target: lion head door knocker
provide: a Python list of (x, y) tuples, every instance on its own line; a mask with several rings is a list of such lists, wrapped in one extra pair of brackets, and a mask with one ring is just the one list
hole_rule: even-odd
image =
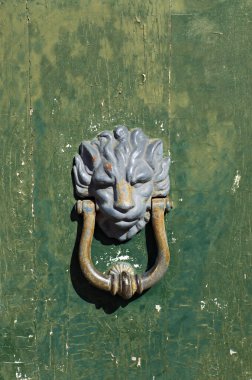
[[(73, 168), (75, 192), (80, 199), (77, 203), (77, 212), (83, 215), (83, 226), (79, 250), (79, 259), (82, 272), (89, 282), (96, 287), (110, 292), (114, 295), (118, 294), (125, 299), (129, 299), (136, 293), (140, 294), (160, 280), (166, 271), (169, 263), (170, 257), (164, 222), (164, 213), (170, 209), (168, 196), (170, 185), (168, 172), (170, 163), (170, 157), (163, 158), (163, 145), (161, 140), (150, 140), (141, 129), (128, 130), (125, 126), (120, 125), (115, 128), (113, 132), (106, 131), (101, 133), (91, 142), (83, 141), (80, 146), (79, 153), (75, 156)], [(158, 250), (155, 264), (151, 269), (141, 275), (136, 274), (132, 266), (128, 263), (117, 263), (105, 275), (96, 269), (91, 258), (91, 245), (96, 222), (107, 236), (122, 241), (128, 240), (144, 227), (151, 218), (152, 224)]]

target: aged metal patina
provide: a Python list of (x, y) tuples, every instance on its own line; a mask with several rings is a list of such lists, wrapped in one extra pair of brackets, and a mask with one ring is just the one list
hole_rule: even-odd
[[(80, 244), (79, 253), (80, 265), (83, 273), (90, 283), (103, 290), (110, 291), (113, 295), (118, 294), (127, 300), (136, 293), (140, 294), (153, 285), (162, 277), (168, 267), (170, 256), (166, 235), (164, 221), (164, 214), (170, 207), (168, 196), (170, 185), (168, 172), (170, 163), (170, 157), (163, 158), (163, 146), (161, 140), (151, 140), (139, 129), (130, 131), (124, 126), (119, 125), (111, 132), (106, 131), (98, 135), (97, 139), (90, 142), (83, 141), (80, 146), (80, 152), (75, 157), (73, 169), (75, 189), (77, 196), (86, 199), (77, 201), (77, 210), (79, 214), (83, 214), (83, 227)], [(107, 236), (122, 241), (128, 240), (144, 227), (151, 218), (158, 251), (155, 265), (141, 276), (135, 274), (133, 267), (127, 263), (119, 263), (112, 267), (107, 274), (103, 274), (94, 267), (91, 258), (91, 245), (96, 221)]]

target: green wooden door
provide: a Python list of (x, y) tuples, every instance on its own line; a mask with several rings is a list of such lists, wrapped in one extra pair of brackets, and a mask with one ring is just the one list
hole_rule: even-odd
[[(165, 1), (12, 0), (0, 2), (1, 112), (1, 175), (0, 336), (0, 379), (150, 379), (239, 379), (252, 380), (252, 321), (251, 317), (252, 265), (251, 198), (252, 150), (251, 104), (252, 94), (252, 2), (248, 0), (169, 0)], [(133, 302), (123, 303), (90, 290), (80, 274), (76, 258), (78, 223), (72, 211), (74, 204), (71, 177), (72, 159), (82, 139), (91, 139), (100, 131), (113, 128), (117, 124), (126, 124), (129, 128), (141, 127), (149, 136), (163, 138), (166, 153), (169, 149), (172, 156), (171, 176), (172, 196), (175, 208), (166, 220), (171, 253), (171, 263), (165, 278), (156, 286)], [(95, 237), (92, 248), (94, 261), (101, 270), (124, 257), (142, 272), (148, 259), (143, 231), (129, 242), (121, 245), (104, 245)]]

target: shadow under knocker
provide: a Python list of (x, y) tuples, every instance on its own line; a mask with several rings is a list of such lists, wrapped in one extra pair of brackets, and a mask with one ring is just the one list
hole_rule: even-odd
[[(119, 296), (115, 296), (105, 291), (101, 290), (94, 286), (87, 280), (82, 271), (80, 266), (79, 255), (79, 248), (82, 230), (83, 228), (83, 220), (81, 216), (77, 214), (76, 206), (74, 206), (71, 212), (71, 219), (73, 222), (77, 222), (77, 230), (76, 237), (71, 259), (70, 268), (70, 274), (72, 285), (79, 297), (87, 302), (95, 305), (97, 309), (103, 309), (106, 314), (111, 314), (117, 310), (118, 308), (127, 306), (128, 303), (134, 300), (140, 296), (137, 295), (129, 300), (125, 300)], [(97, 225), (95, 229), (94, 237), (104, 245), (110, 245), (112, 244), (119, 245), (119, 242), (114, 239), (108, 238), (101, 230)]]
[[(170, 162), (170, 157), (163, 158), (163, 146), (161, 140), (149, 139), (139, 128), (131, 131), (120, 125), (115, 128), (113, 132), (105, 131), (101, 133), (91, 142), (85, 141), (81, 143), (79, 153), (75, 156), (72, 175), (77, 204), (71, 215), (71, 220), (78, 220), (77, 235), (71, 263), (71, 279), (76, 292), (84, 299), (95, 304), (97, 308), (102, 307), (107, 314), (114, 311), (120, 306), (124, 307), (132, 300), (137, 298), (162, 278), (169, 265), (170, 255), (165, 228), (164, 214), (172, 208), (168, 196), (170, 186), (168, 173)], [(135, 272), (131, 264), (124, 262), (114, 264), (107, 273), (101, 273), (92, 263), (91, 248), (93, 236), (104, 244), (123, 244), (146, 226), (146, 231), (150, 230), (150, 223), (154, 234), (146, 233), (146, 241), (148, 256), (148, 263), (146, 271), (140, 275)]]
[[(80, 257), (82, 248), (80, 243), (82, 238), (86, 238), (83, 234), (83, 229), (85, 232), (85, 222), (80, 209), (78, 213), (77, 206), (74, 206), (71, 213), (71, 220), (78, 222), (76, 238), (71, 260), (70, 271), (72, 285), (79, 296), (84, 300), (95, 305), (97, 309), (102, 308), (106, 313), (110, 314), (116, 311), (120, 307), (125, 307), (131, 302), (142, 296), (154, 283), (149, 286), (138, 293), (136, 292), (128, 298), (123, 298), (122, 296), (114, 295), (106, 290), (103, 290), (97, 287), (97, 284), (93, 285), (86, 277), (83, 273), (83, 268), (81, 268), (81, 264)], [(145, 228), (145, 235), (148, 258), (148, 260), (145, 272), (146, 273), (154, 267), (158, 257), (158, 246), (153, 231), (152, 223), (148, 223)], [(94, 234), (95, 239), (100, 241), (104, 245), (110, 245), (112, 244), (117, 245), (121, 244), (116, 239), (108, 238), (96, 224)], [(167, 241), (165, 236), (165, 240), (163, 243), (167, 245), (164, 259), (166, 262), (165, 264), (162, 259), (159, 263), (161, 270), (156, 277), (154, 282), (157, 282), (163, 275), (169, 264), (170, 255)], [(163, 204), (167, 202), (166, 198), (161, 200)], [(93, 200), (87, 200), (90, 202), (94, 204)], [(166, 210), (162, 210), (164, 214)]]

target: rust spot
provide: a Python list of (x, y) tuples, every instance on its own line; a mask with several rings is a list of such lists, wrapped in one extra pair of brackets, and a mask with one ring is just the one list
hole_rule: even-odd
[(116, 200), (115, 207), (121, 209), (126, 210), (124, 211), (131, 209), (134, 205), (134, 203), (132, 195), (132, 189), (131, 185), (124, 180), (120, 180), (116, 185)]
[(108, 162), (109, 163), (106, 163), (104, 164), (104, 168), (107, 170), (112, 171), (112, 164)]

